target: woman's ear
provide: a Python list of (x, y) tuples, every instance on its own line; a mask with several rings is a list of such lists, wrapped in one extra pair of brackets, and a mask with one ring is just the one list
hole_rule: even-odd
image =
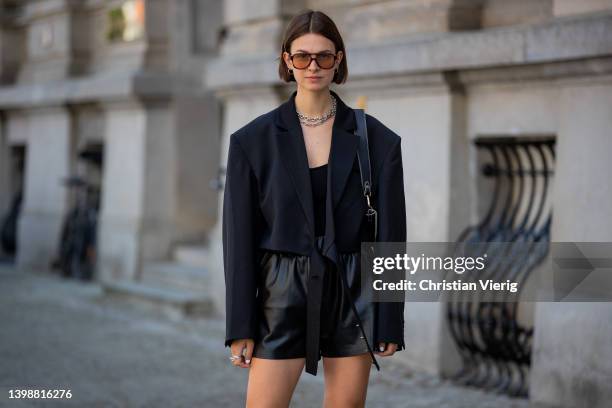
[(283, 59), (288, 70), (291, 69), (292, 69), (291, 64), (291, 62), (289, 58), (289, 53), (285, 51), (283, 53)]

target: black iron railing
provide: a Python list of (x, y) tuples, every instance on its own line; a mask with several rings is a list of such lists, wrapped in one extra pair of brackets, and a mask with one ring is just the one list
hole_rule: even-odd
[[(520, 295), (530, 274), (545, 257), (549, 248), (552, 211), (549, 203), (555, 156), (555, 138), (550, 136), (531, 135), (520, 137), (479, 137), (474, 141), (479, 153), (490, 161), (481, 167), (481, 176), (493, 182), (490, 203), (480, 222), (465, 229), (457, 239), (458, 249), (462, 243), (484, 243), (475, 247), (488, 254), (489, 259), (513, 259), (513, 262), (501, 261), (488, 265), (484, 276), (479, 274), (478, 279), (510, 280), (518, 283), (519, 294), (507, 301), (508, 292), (502, 291), (491, 301), (483, 301), (482, 292), (459, 291), (450, 293), (447, 305), (447, 318), (451, 334), (458, 348), (463, 364), (461, 370), (452, 377), (456, 382), (514, 396), (528, 396), (528, 382), (534, 329), (533, 324), (518, 317), (522, 302), (515, 301)], [(497, 251), (504, 251), (503, 256), (495, 257)], [(512, 256), (520, 250), (525, 256)], [(506, 243), (497, 248), (496, 242)]]

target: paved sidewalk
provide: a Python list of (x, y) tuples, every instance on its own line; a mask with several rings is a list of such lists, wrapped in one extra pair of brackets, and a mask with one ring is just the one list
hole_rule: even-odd
[[(188, 320), (173, 322), (143, 310), (109, 301), (102, 297), (99, 285), (62, 279), (48, 273), (18, 272), (7, 266), (0, 265), (0, 406), (142, 407), (243, 407), (248, 370), (232, 367), (227, 359), (227, 349), (223, 349), (224, 321), (220, 319)], [(506, 398), (456, 386), (426, 375), (417, 375), (401, 369), (387, 359), (381, 372), (373, 369), (366, 407), (431, 407), (466, 408), (470, 407), (521, 408), (530, 406), (525, 400)], [(297, 387), (291, 407), (321, 407), (323, 388), (322, 366), (318, 376), (303, 374)], [(9, 388), (70, 389), (73, 396), (71, 400), (8, 400)]]

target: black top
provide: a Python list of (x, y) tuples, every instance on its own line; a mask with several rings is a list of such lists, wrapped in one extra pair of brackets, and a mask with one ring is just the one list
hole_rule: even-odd
[(313, 200), (315, 227), (315, 236), (325, 235), (325, 208), (326, 192), (327, 170), (328, 165), (326, 164), (321, 166), (310, 168), (311, 183)]

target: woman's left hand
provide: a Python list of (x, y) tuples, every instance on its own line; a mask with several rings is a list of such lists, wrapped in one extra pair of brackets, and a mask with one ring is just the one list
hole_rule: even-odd
[(392, 343), (380, 342), (378, 345), (378, 349), (374, 352), (377, 354), (381, 356), (390, 356), (394, 354), (397, 350), (398, 346), (396, 343)]

